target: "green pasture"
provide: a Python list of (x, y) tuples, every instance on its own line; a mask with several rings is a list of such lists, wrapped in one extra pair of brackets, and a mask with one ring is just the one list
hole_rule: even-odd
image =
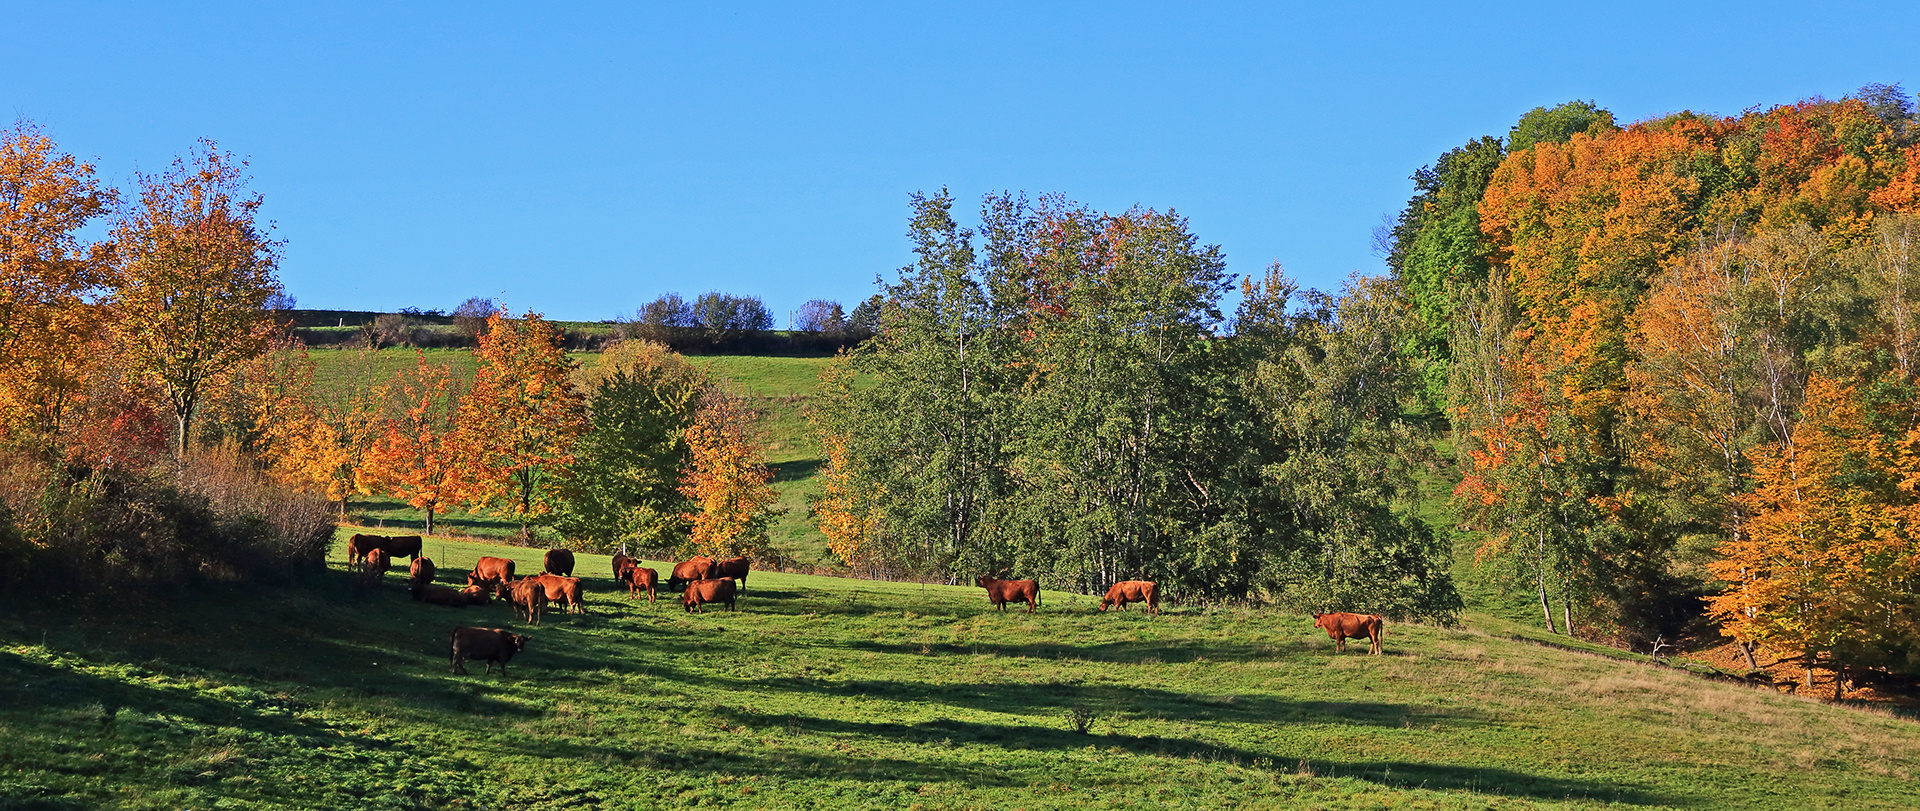
[[(1550, 648), (1467, 630), (1391, 624), (1381, 658), (1355, 644), (1342, 656), (1299, 615), (1239, 609), (1098, 613), (1088, 598), (1048, 592), (1037, 615), (990, 610), (980, 589), (760, 573), (752, 576), (736, 611), (689, 615), (673, 602), (634, 602), (610, 580), (606, 556), (580, 555), (590, 614), (552, 614), (536, 629), (515, 621), (503, 604), (452, 610), (409, 601), (397, 572), (369, 591), (355, 588), (335, 553), (327, 571), (300, 585), (197, 587), (160, 599), (0, 606), (0, 808), (1182, 808), (1461, 809), (1646, 807), (1711, 809), (1911, 808), (1920, 767), (1920, 727), (1907, 720), (1689, 676), (1652, 665)], [(449, 673), (446, 635), (456, 625), (511, 627), (534, 639), (503, 675)], [(482, 554), (504, 555), (536, 570), (539, 550), (430, 539), (426, 551), (453, 582)]]

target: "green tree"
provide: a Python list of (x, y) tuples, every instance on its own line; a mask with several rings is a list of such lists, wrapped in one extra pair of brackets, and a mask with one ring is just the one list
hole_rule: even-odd
[(852, 386), (851, 376), (825, 393), (815, 424), (842, 445), (846, 465), (830, 475), (858, 473), (880, 527), (867, 549), (869, 558), (903, 570), (944, 574), (993, 565), (995, 554), (983, 549), (996, 527), (992, 514), (1011, 486), (1006, 435), (1011, 423), (1014, 333), (978, 278), (972, 230), (961, 228), (951, 215), (952, 197), (944, 191), (934, 196), (915, 194), (909, 235), (918, 259), (885, 288), (888, 305), (878, 334), (844, 357), (855, 373), (881, 382), (868, 387)]
[(559, 480), (553, 526), (564, 535), (602, 549), (629, 542), (645, 550), (678, 548), (687, 531), (688, 499), (678, 491), (679, 478), (688, 461), (687, 429), (692, 425), (706, 380), (701, 372), (662, 344), (630, 339), (610, 347), (594, 363), (575, 369), (571, 382), (586, 400), (587, 423)]

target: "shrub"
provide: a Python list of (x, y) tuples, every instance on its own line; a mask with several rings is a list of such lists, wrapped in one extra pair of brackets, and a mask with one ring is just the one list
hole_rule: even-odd
[(287, 491), (267, 479), (239, 454), (229, 450), (197, 454), (181, 465), (165, 464), (140, 472), (109, 464), (97, 467), (15, 452), (0, 457), (0, 577), (19, 585), (67, 594), (154, 587), (194, 580), (250, 579), (275, 581), (322, 564), (333, 531), (325, 500)]

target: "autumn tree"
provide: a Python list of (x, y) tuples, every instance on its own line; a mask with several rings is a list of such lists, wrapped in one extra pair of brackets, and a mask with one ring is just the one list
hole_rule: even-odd
[(1709, 566), (1729, 587), (1711, 600), (1711, 614), (1721, 621), (1724, 634), (1800, 654), (1809, 686), (1817, 665), (1839, 669), (1847, 663), (1911, 667), (1920, 627), (1920, 599), (1914, 590), (1920, 562), (1910, 524), (1901, 521), (1920, 512), (1914, 489), (1912, 453), (1920, 439), (1916, 424), (1915, 390), (1907, 378), (1890, 379), (1901, 395), (1877, 415), (1865, 403), (1873, 398), (1853, 387), (1815, 375), (1808, 383), (1805, 417), (1795, 425), (1791, 442), (1758, 451), (1754, 490), (1738, 498), (1752, 515), (1748, 531), (1731, 537), (1718, 548), (1723, 557)]
[(714, 557), (741, 555), (758, 558), (769, 552), (768, 526), (779, 513), (778, 494), (770, 485), (774, 471), (766, 464), (754, 426), (754, 415), (742, 398), (711, 384), (702, 390), (694, 420), (685, 433), (688, 452), (687, 466), (681, 474), (680, 492), (690, 500), (692, 509), (684, 516), (689, 523), (689, 549)]
[(110, 299), (127, 362), (161, 388), (176, 425), (176, 451), (184, 454), (193, 439), (194, 420), (210, 380), (263, 350), (272, 327), (264, 304), (281, 289), (275, 277), (279, 245), (255, 219), (263, 198), (246, 190), (245, 162), (217, 149), (211, 141), (203, 141), (198, 148), (160, 175), (139, 175), (140, 201), (116, 223), (112, 233), (123, 261), (121, 278)]
[(363, 494), (386, 493), (426, 512), (426, 534), (432, 534), (435, 513), (466, 500), (472, 482), (463, 456), (464, 442), (454, 429), (454, 418), (460, 402), (449, 367), (443, 364), (428, 364), (424, 352), (416, 350), (416, 367), (400, 372), (391, 383), (381, 386), (378, 393), (392, 402), (398, 415), (385, 419), (355, 474), (355, 488)]
[(671, 549), (680, 546), (688, 531), (689, 500), (680, 491), (682, 471), (690, 466), (688, 435), (707, 383), (703, 373), (662, 344), (630, 339), (619, 342), (571, 374), (572, 384), (585, 400), (586, 423), (558, 480), (552, 524), (563, 535), (603, 549), (629, 541), (644, 549)]
[(572, 363), (565, 354), (560, 329), (534, 312), (512, 320), (498, 310), (490, 317), (475, 354), (479, 363), (470, 389), (460, 402), (457, 431), (472, 488), (465, 493), (466, 504), (493, 507), (524, 525), (552, 511), (551, 495), (557, 476), (570, 460), (574, 442), (584, 428), (583, 401), (569, 381)]
[(54, 142), (32, 123), (22, 122), (0, 132), (0, 432), (50, 434), (59, 432), (64, 413), (87, 386), (82, 365), (95, 353), (84, 350), (105, 322), (105, 313), (93, 302), (118, 279), (108, 246), (85, 244), (80, 231), (116, 203), (116, 192), (96, 182), (93, 167), (59, 151)]

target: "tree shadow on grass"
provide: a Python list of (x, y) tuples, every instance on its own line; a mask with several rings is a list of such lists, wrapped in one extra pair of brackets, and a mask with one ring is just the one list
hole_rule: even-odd
[[(1266, 770), (1358, 779), (1397, 789), (1457, 790), (1540, 799), (1585, 798), (1632, 805), (1671, 806), (1682, 804), (1680, 799), (1641, 787), (1617, 783), (1529, 773), (1500, 768), (1396, 761), (1346, 761), (1329, 758), (1297, 759), (1282, 752), (1258, 751), (1184, 738), (1081, 733), (1062, 727), (986, 723), (948, 719), (914, 723), (848, 721), (790, 714), (761, 714), (721, 707), (715, 712), (734, 726), (804, 730), (811, 732), (889, 740), (902, 744), (944, 746), (969, 743), (1017, 749), (1052, 751), (1119, 748), (1134, 755), (1197, 760)], [(929, 774), (950, 780), (955, 778), (946, 765), (896, 758), (883, 761), (882, 778), (905, 780), (925, 779)], [(964, 775), (984, 785), (1016, 785), (1027, 781), (997, 773)], [(1377, 704), (1376, 714), (1398, 716), (1409, 708)]]
[(774, 470), (773, 483), (789, 482), (807, 478), (814, 476), (825, 463), (825, 459), (799, 459), (770, 465)]
[(1298, 641), (1252, 644), (1221, 642), (1159, 640), (1139, 640), (1096, 643), (1050, 643), (1000, 644), (985, 642), (963, 642), (893, 643), (857, 641), (846, 644), (845, 648), (858, 651), (888, 654), (914, 653), (937, 656), (966, 656), (989, 655), (998, 657), (1136, 664), (1179, 663), (1206, 661), (1235, 663), (1273, 660), (1315, 651), (1311, 644)]

